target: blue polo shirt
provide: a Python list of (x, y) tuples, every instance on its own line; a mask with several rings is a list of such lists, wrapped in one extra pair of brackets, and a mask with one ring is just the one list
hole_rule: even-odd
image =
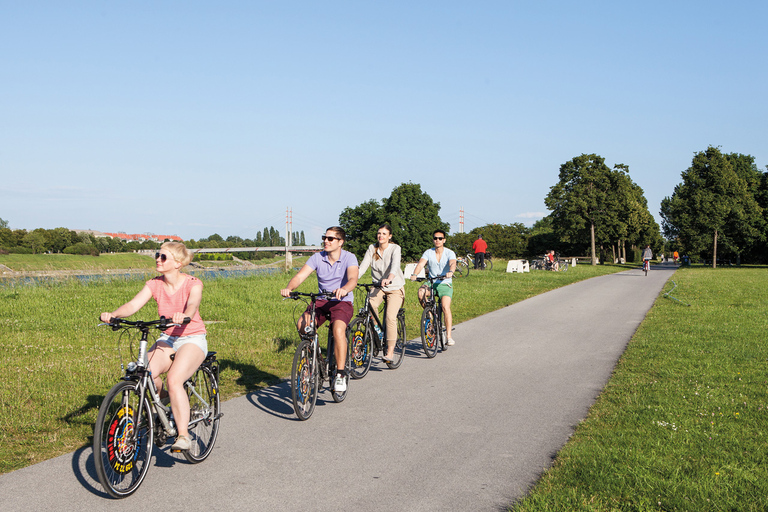
[[(332, 291), (342, 287), (348, 282), (347, 271), (348, 267), (359, 267), (356, 257), (351, 253), (342, 249), (339, 259), (333, 265), (328, 259), (328, 255), (326, 251), (322, 251), (314, 254), (310, 257), (306, 264), (314, 270), (317, 274), (319, 290)], [(343, 301), (353, 302), (353, 293), (351, 292), (341, 299)]]

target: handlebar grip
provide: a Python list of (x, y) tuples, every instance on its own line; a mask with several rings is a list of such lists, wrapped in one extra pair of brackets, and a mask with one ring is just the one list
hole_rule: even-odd
[(183, 325), (187, 324), (191, 322), (191, 318), (189, 317), (185, 317), (183, 320), (182, 325)]

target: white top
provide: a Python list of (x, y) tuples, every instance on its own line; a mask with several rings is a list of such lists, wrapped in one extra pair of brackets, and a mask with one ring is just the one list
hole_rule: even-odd
[[(371, 244), (365, 254), (359, 268), (359, 275), (362, 276), (370, 265), (372, 280), (378, 282), (387, 278), (392, 273), (394, 277), (392, 283), (382, 288), (386, 292), (398, 290), (404, 287), (405, 281), (403, 273), (401, 269), (401, 249), (399, 245), (390, 242), (384, 251), (375, 247), (375, 244)], [(373, 257), (377, 254), (378, 258)]]

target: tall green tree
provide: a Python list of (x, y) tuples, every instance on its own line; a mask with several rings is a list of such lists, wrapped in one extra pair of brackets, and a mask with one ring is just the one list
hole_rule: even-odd
[(412, 183), (404, 183), (392, 190), (391, 195), (380, 203), (373, 199), (355, 207), (344, 209), (339, 218), (339, 225), (344, 228), (349, 236), (344, 248), (361, 258), (368, 246), (376, 240), (375, 235), (380, 224), (387, 221), (393, 229), (393, 242), (401, 246), (403, 261), (416, 261), (426, 249), (433, 246), (432, 236), (434, 229), (442, 229), (449, 233), (450, 225), (442, 221), (439, 216), (440, 204), (434, 201), (427, 193), (422, 191), (420, 185)]
[(376, 241), (376, 234), (379, 225), (383, 222), (384, 214), (383, 206), (373, 198), (359, 205), (351, 208), (345, 208), (341, 213), (339, 217), (339, 225), (345, 230), (347, 239), (344, 245), (344, 249), (353, 253), (360, 259), (364, 254), (370, 244)]
[(4, 229), (9, 228), (9, 223), (8, 221), (1, 218), (0, 219), (0, 229)]
[(667, 238), (677, 238), (686, 251), (693, 253), (711, 254), (713, 268), (716, 268), (719, 246), (738, 254), (745, 249), (745, 241), (759, 239), (762, 222), (762, 211), (742, 172), (734, 169), (735, 159), (722, 154), (718, 148), (711, 146), (695, 155), (689, 168), (682, 173), (682, 182), (675, 187), (673, 196), (664, 198), (661, 205), (662, 227)]
[(390, 224), (393, 229), (393, 240), (402, 247), (402, 258), (406, 261), (417, 261), (426, 249), (434, 246), (432, 235), (435, 229), (441, 229), (448, 233), (450, 232), (450, 225), (442, 221), (439, 215), (440, 203), (434, 201), (427, 193), (422, 191), (420, 184), (404, 183), (394, 189), (390, 196), (383, 201), (384, 220)]
[(25, 246), (31, 248), (34, 254), (41, 252), (43, 252), (47, 249), (46, 245), (46, 241), (45, 230), (41, 228), (38, 228), (25, 235), (23, 240)]
[(561, 165), (559, 176), (559, 182), (551, 188), (545, 199), (545, 204), (552, 212), (550, 216), (555, 233), (565, 242), (578, 243), (589, 239), (593, 266), (597, 264), (595, 244), (596, 238), (596, 225), (606, 218), (610, 218), (610, 206), (607, 200), (611, 192), (610, 170), (602, 157), (595, 154), (583, 154)]

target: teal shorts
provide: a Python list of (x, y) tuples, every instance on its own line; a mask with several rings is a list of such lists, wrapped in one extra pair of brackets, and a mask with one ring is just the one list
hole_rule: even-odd
[(446, 296), (452, 298), (453, 292), (452, 284), (448, 283), (440, 283), (436, 285), (433, 285), (433, 289), (439, 298), (445, 297)]

